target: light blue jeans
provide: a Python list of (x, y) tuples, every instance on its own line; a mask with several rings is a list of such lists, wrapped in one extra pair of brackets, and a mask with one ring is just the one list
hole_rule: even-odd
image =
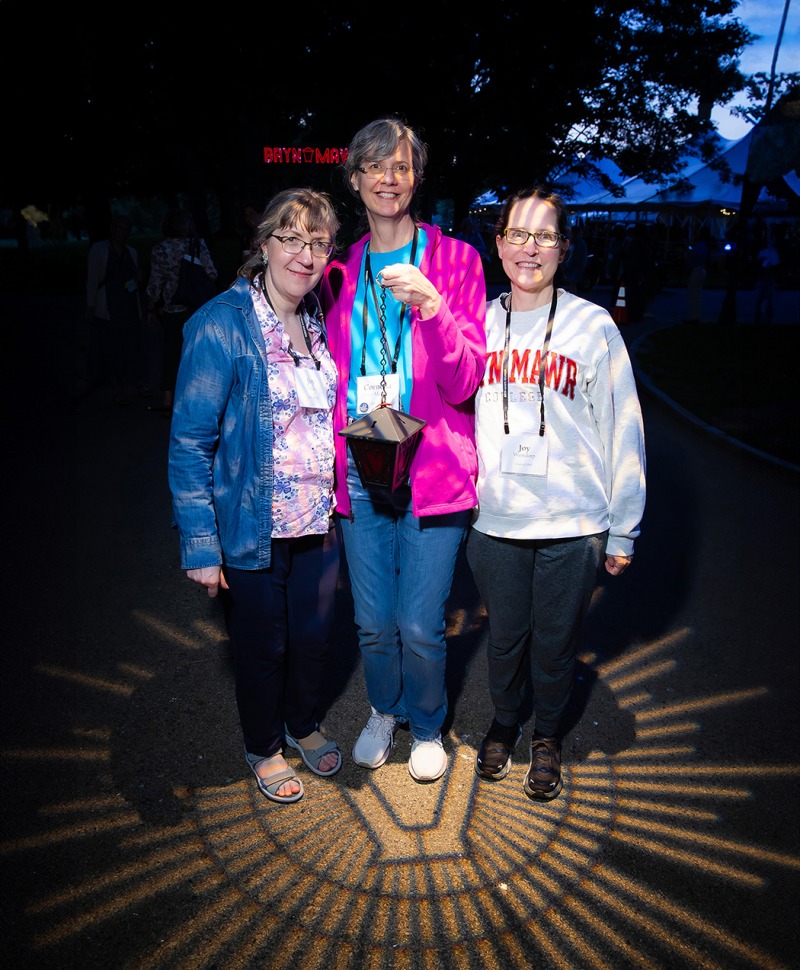
[(348, 464), (348, 484), (352, 518), (341, 517), (342, 535), (353, 596), (368, 695), (373, 708), (407, 723), (414, 739), (428, 740), (438, 737), (447, 712), (445, 617), (445, 606), (451, 590), (457, 558), (471, 518), (471, 510), (416, 519), (412, 512), (410, 486), (401, 486), (392, 493), (374, 493), (363, 488), (351, 457)]

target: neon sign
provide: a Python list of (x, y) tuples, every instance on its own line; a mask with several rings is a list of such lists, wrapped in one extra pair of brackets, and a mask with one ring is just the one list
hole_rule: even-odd
[(336, 148), (330, 147), (324, 148), (306, 147), (302, 148), (292, 147), (264, 147), (264, 164), (339, 164), (344, 163), (348, 156), (349, 152), (347, 148)]

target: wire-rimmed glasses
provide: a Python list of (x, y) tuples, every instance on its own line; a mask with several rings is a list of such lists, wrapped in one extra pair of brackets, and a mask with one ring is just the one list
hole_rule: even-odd
[(375, 161), (367, 163), (363, 166), (358, 166), (358, 170), (368, 178), (374, 180), (380, 179), (385, 177), (387, 170), (391, 170), (395, 178), (399, 181), (409, 180), (413, 172), (413, 168), (406, 163), (398, 163), (394, 165), (387, 165), (384, 163)]
[(299, 254), (308, 246), (313, 256), (320, 258), (326, 258), (330, 255), (334, 248), (333, 244), (324, 240), (313, 240), (309, 242), (304, 241), (298, 237), (290, 235), (282, 236), (273, 233), (271, 236), (279, 240), (284, 251), (288, 254), (296, 255)]
[(503, 231), (503, 235), (510, 244), (517, 246), (522, 246), (526, 244), (532, 237), (539, 248), (554, 248), (558, 246), (560, 241), (565, 238), (561, 233), (545, 230), (538, 230), (533, 232), (518, 228), (507, 228)]

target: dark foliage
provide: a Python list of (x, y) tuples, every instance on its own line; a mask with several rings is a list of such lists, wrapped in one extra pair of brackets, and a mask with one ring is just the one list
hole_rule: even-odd
[(188, 7), (167, 16), (165, 6), (145, 0), (122, 18), (60, 6), (45, 15), (19, 0), (5, 0), (0, 9), (7, 51), (0, 67), (7, 133), (1, 184), (27, 203), (36, 198), (39, 207), (81, 199), (88, 208), (105, 213), (108, 197), (128, 193), (185, 196), (201, 219), (206, 194), (213, 191), (228, 219), (247, 202), (262, 205), (275, 190), (302, 180), (348, 199), (330, 166), (264, 166), (263, 146), (344, 146), (362, 123), (385, 113), (398, 113), (422, 131), (432, 150), (422, 200), (428, 214), (439, 196), (453, 197), (458, 213), (483, 189), (510, 190), (542, 178), (554, 182), (591, 171), (594, 159), (612, 156), (627, 174), (669, 175), (689, 139), (708, 128), (707, 112), (743, 87), (737, 58), (751, 37), (733, 13), (736, 0), (574, 0), (547, 8), (496, 0), (475, 12), (456, 0), (376, 9), (344, 0), (336, 4), (266, 6), (230, 11), (220, 5), (191, 9), (192, 26), (187, 29)]

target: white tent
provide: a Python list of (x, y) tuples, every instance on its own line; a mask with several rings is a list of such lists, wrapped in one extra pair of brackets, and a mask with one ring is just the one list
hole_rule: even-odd
[[(708, 163), (694, 157), (686, 157), (680, 174), (679, 188), (667, 188), (660, 184), (649, 183), (639, 176), (621, 181), (622, 195), (618, 196), (606, 191), (583, 194), (575, 193), (565, 195), (571, 210), (597, 213), (661, 211), (668, 208), (713, 211), (738, 211), (741, 205), (743, 181), (753, 129), (737, 141), (720, 139), (720, 155), (729, 168), (730, 175), (724, 175)], [(759, 206), (778, 210), (786, 208), (785, 201), (772, 196), (763, 188), (759, 198)], [(789, 192), (796, 191), (790, 183), (798, 181), (790, 177), (783, 179)]]

